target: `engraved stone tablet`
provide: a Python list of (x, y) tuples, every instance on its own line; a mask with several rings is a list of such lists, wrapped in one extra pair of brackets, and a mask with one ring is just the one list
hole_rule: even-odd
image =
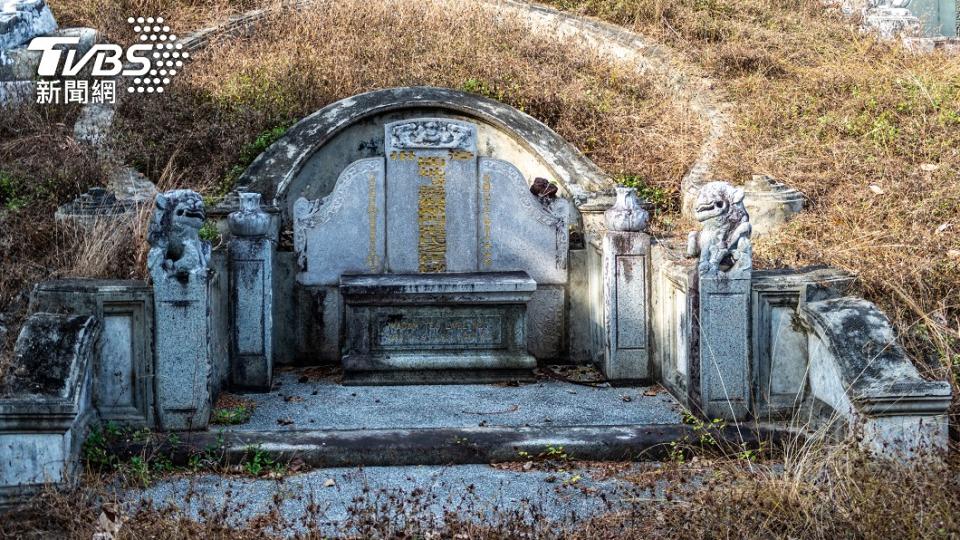
[(545, 206), (532, 194), (520, 171), (508, 162), (490, 158), (480, 158), (480, 211), (478, 244), (481, 271), (526, 271), (539, 285), (550, 284), (567, 284), (567, 273), (568, 235), (566, 201), (558, 198), (550, 207)]
[(475, 271), (477, 267), (476, 239), (477, 235), (477, 162), (476, 127), (469, 123), (437, 118), (424, 118), (390, 123), (385, 126), (386, 175), (388, 236), (387, 241), (387, 269), (391, 272), (452, 272)]
[(342, 172), (331, 194), (323, 199), (312, 201), (300, 197), (294, 205), (294, 243), (300, 270), (298, 281), (305, 285), (337, 285), (343, 273), (384, 272), (385, 246), (385, 167), (383, 158), (370, 158), (354, 162)]

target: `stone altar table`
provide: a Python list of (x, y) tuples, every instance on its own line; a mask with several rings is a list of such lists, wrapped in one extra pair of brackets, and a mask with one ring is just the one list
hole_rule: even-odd
[(346, 320), (346, 353), (343, 359), (346, 384), (390, 384), (423, 382), (472, 383), (531, 377), (529, 370), (536, 366), (536, 359), (527, 353), (526, 324), (526, 305), (536, 290), (536, 282), (525, 272), (503, 272), (424, 274), (378, 274), (346, 275), (341, 278), (340, 291), (344, 299)]

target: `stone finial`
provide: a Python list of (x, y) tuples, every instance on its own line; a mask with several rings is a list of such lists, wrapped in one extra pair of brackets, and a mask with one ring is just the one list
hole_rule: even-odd
[(231, 234), (238, 237), (264, 237), (269, 230), (270, 222), (270, 216), (261, 209), (261, 193), (239, 192), (240, 209), (228, 215), (228, 223)]
[(688, 257), (699, 257), (698, 269), (701, 277), (721, 274), (730, 275), (749, 271), (752, 266), (752, 249), (751, 240), (752, 228), (744, 203), (744, 191), (724, 182), (710, 182), (701, 188), (694, 210), (696, 218), (702, 225), (701, 231), (690, 233), (688, 239)]
[(612, 231), (631, 232), (638, 232), (645, 229), (649, 221), (649, 213), (643, 208), (637, 196), (636, 189), (631, 187), (617, 186), (616, 191), (617, 198), (614, 206), (605, 211), (604, 216), (607, 229)]
[(191, 190), (171, 190), (157, 195), (155, 201), (156, 208), (148, 232), (148, 241), (151, 247), (148, 257), (148, 268), (154, 278), (175, 276), (182, 281), (188, 280), (190, 274), (202, 269), (206, 269), (210, 256), (210, 244), (199, 239), (199, 231), (205, 220), (204, 204), (199, 194)]

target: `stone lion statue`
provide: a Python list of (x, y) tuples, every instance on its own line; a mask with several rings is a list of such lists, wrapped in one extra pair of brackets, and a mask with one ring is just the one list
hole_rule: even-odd
[(743, 203), (744, 191), (724, 182), (709, 182), (701, 188), (695, 207), (696, 218), (702, 225), (702, 230), (698, 232), (691, 232), (688, 239), (687, 257), (699, 257), (698, 269), (701, 276), (724, 274), (734, 274), (750, 270), (752, 266), (752, 247), (750, 238), (752, 231), (749, 216)]
[(205, 221), (205, 211), (202, 199), (196, 192), (189, 190), (171, 190), (157, 195), (155, 201), (155, 210), (148, 232), (148, 241), (151, 247), (148, 256), (148, 268), (155, 279), (159, 276), (172, 276), (182, 281), (186, 281), (191, 273), (200, 269), (205, 269), (210, 258), (211, 246), (199, 238), (199, 231)]

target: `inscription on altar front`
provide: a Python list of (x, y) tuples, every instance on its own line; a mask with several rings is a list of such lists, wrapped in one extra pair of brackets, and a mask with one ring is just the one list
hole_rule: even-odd
[(379, 319), (376, 342), (379, 347), (393, 349), (402, 349), (412, 347), (432, 347), (479, 348), (496, 347), (502, 344), (503, 340), (502, 328), (504, 323), (500, 317), (402, 317), (388, 316)]

